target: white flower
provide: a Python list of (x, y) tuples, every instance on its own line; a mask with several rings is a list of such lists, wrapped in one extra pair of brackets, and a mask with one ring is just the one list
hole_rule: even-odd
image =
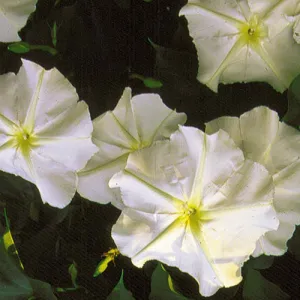
[(91, 143), (92, 124), (87, 105), (84, 101), (77, 102), (78, 96), (75, 89), (69, 82), (58, 70), (54, 69), (47, 71), (40, 66), (30, 61), (22, 60), (23, 64), (17, 75), (10, 73), (0, 76), (0, 170), (20, 176), (36, 185), (39, 190), (43, 202), (61, 208), (69, 204), (76, 191), (77, 183), (77, 176), (76, 171), (84, 167), (89, 158), (97, 151), (97, 147)]
[(120, 210), (123, 206), (118, 190), (109, 189), (108, 182), (113, 175), (124, 168), (129, 154), (137, 150), (151, 145), (153, 141), (164, 139), (169, 137), (171, 133), (178, 129), (178, 124), (184, 124), (187, 116), (183, 113), (177, 113), (164, 105), (158, 94), (142, 94), (132, 97), (130, 88), (125, 88), (122, 96), (114, 110), (106, 112), (94, 120), (93, 142), (98, 146), (99, 152), (95, 154), (85, 167), (79, 174), (78, 192), (84, 197), (92, 201), (104, 204), (110, 202)]
[(265, 166), (273, 177), (275, 188), (274, 205), (280, 224), (277, 230), (268, 232), (258, 241), (256, 249), (253, 256), (258, 256), (264, 253), (268, 255), (281, 255), (285, 253), (287, 249), (286, 243), (292, 236), (296, 225), (300, 225), (300, 132), (280, 121), (276, 112), (266, 107), (257, 107), (248, 112), (244, 113), (240, 118), (234, 117), (222, 117), (214, 120), (206, 124), (206, 132), (210, 134), (214, 133), (221, 129), (225, 130), (235, 142), (244, 152), (245, 157), (257, 162)]
[(278, 221), (272, 204), (274, 190), (271, 176), (263, 166), (248, 160), (244, 161), (243, 153), (229, 137), (227, 133), (221, 130), (210, 136), (193, 127), (180, 127), (179, 131), (170, 136), (170, 141), (158, 141), (151, 147), (143, 149), (130, 155), (125, 169), (113, 176), (109, 183), (111, 188), (119, 187), (125, 206), (117, 222), (112, 228), (112, 236), (121, 253), (131, 258), (134, 265), (141, 268), (146, 261), (155, 259), (188, 273), (198, 281), (201, 295), (208, 296), (214, 294), (221, 286), (229, 287), (237, 284), (242, 280), (241, 267), (255, 248), (257, 240), (266, 232), (278, 228)]
[(283, 92), (300, 72), (299, 16), (300, 10), (300, 0), (237, 0), (189, 0), (186, 6), (181, 9), (180, 14), (187, 18), (189, 31), (197, 50), (199, 65), (197, 79), (217, 93), (219, 83), (225, 83), (262, 81), (270, 83), (278, 92)]
[(0, 7), (0, 42), (8, 42), (19, 41), (21, 40), (18, 34), (18, 31), (25, 26), (28, 18), (31, 13), (35, 10), (36, 6), (37, 0), (1, 0)]

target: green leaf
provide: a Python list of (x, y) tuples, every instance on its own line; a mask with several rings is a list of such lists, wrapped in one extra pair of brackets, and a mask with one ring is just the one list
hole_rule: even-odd
[(261, 275), (259, 271), (249, 268), (244, 280), (243, 291), (243, 299), (246, 300), (271, 300), (269, 299), (276, 300), (281, 300), (290, 299), (290, 296), (283, 291), (276, 285), (266, 279)]
[[(169, 274), (165, 271), (164, 270), (162, 265), (158, 264), (155, 270), (152, 275), (151, 288), (151, 293), (149, 297), (150, 300), (162, 300), (166, 299), (171, 300), (181, 300), (188, 299), (183, 296), (177, 293), (174, 288), (172, 280)], [(174, 291), (170, 290), (173, 289)]]
[(12, 52), (15, 53), (20, 54), (29, 52), (31, 49), (30, 45), (27, 43), (22, 41), (20, 42), (16, 42), (8, 45), (7, 49)]
[[(41, 299), (53, 300), (57, 299), (53, 293), (51, 286), (47, 283), (27, 277), (22, 270), (23, 266), (18, 256), (19, 261), (15, 262), (14, 256), (18, 254), (13, 241), (9, 228), (8, 220), (5, 211), (4, 213), (6, 220), (6, 227), (7, 225), (6, 233), (0, 237), (0, 299), (14, 300), (23, 299), (37, 299), (38, 296)], [(10, 249), (13, 244), (15, 251), (11, 256), (7, 250)]]
[(288, 109), (287, 113), (283, 116), (283, 121), (291, 125), (295, 126), (299, 126), (300, 124), (300, 73), (293, 81), (289, 87), (287, 96), (288, 98)]
[(262, 256), (256, 257), (257, 258), (251, 257), (250, 259), (247, 263), (247, 267), (250, 268), (259, 270), (264, 269), (266, 269), (272, 266), (274, 259), (274, 257), (272, 256), (260, 255)]
[(68, 271), (71, 277), (72, 283), (75, 288), (79, 287), (78, 286), (76, 282), (78, 273), (77, 266), (77, 265), (73, 260), (73, 263), (69, 266)]
[(22, 272), (19, 267), (18, 268), (14, 261), (8, 254), (6, 250), (3, 238), (1, 236), (0, 243), (0, 299), (26, 299), (33, 295), (33, 289), (28, 278)]
[(159, 88), (163, 86), (162, 82), (153, 78), (149, 77), (148, 77), (144, 79), (143, 82), (146, 87), (151, 88)]
[(289, 252), (293, 254), (294, 255), (296, 259), (300, 261), (300, 226), (297, 226), (294, 232), (293, 236), (288, 242), (288, 248)]
[(119, 281), (111, 293), (107, 298), (107, 300), (118, 300), (116, 299), (123, 300), (134, 300), (134, 298), (131, 293), (131, 292), (126, 289), (124, 285), (123, 278), (123, 269), (121, 275), (121, 276)]

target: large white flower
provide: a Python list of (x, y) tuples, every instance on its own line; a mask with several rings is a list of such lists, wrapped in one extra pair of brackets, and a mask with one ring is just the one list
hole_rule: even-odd
[(267, 170), (261, 165), (248, 160), (244, 161), (243, 154), (224, 130), (210, 136), (195, 128), (180, 127), (179, 131), (170, 136), (170, 140), (157, 142), (152, 146), (136, 152), (130, 155), (125, 169), (113, 176), (109, 183), (111, 188), (119, 187), (125, 206), (120, 217), (112, 230), (112, 236), (121, 253), (131, 258), (134, 265), (141, 267), (146, 261), (155, 259), (188, 273), (198, 281), (201, 295), (208, 296), (214, 294), (221, 286), (229, 287), (237, 284), (242, 280), (241, 267), (255, 248), (256, 242), (262, 234), (279, 226), (272, 203), (274, 190), (272, 179)]
[(47, 71), (40, 66), (30, 61), (22, 60), (23, 64), (17, 75), (10, 73), (0, 76), (0, 170), (20, 176), (36, 185), (39, 190), (43, 202), (61, 208), (69, 204), (76, 191), (78, 181), (76, 171), (83, 168), (92, 155), (97, 151), (97, 147), (91, 142), (92, 124), (87, 104), (83, 101), (78, 102), (78, 96), (75, 89), (65, 77), (56, 68)]
[(0, 7), (0, 42), (8, 42), (19, 41), (21, 40), (18, 34), (19, 30), (24, 27), (30, 14), (34, 11), (36, 6), (37, 0), (1, 0)]
[(189, 31), (197, 50), (199, 65), (197, 79), (217, 93), (219, 83), (225, 83), (262, 81), (269, 82), (278, 92), (283, 92), (300, 72), (299, 16), (300, 12), (300, 0), (210, 0), (189, 0), (186, 6), (181, 9), (180, 14), (187, 18)]
[(229, 133), (235, 142), (244, 152), (245, 157), (260, 163), (265, 166), (273, 177), (275, 188), (274, 204), (280, 224), (277, 230), (266, 233), (258, 242), (257, 247), (253, 255), (257, 256), (264, 253), (268, 255), (282, 255), (287, 249), (287, 242), (293, 234), (296, 225), (300, 225), (300, 132), (280, 121), (276, 112), (266, 107), (257, 107), (248, 112), (244, 113), (240, 118), (234, 117), (222, 117), (214, 120), (206, 124), (206, 133), (212, 134), (222, 129)]
[(178, 113), (164, 105), (158, 94), (142, 94), (132, 97), (130, 88), (125, 88), (122, 96), (114, 110), (106, 112), (94, 120), (93, 142), (98, 146), (99, 152), (95, 154), (85, 167), (79, 174), (78, 192), (84, 197), (90, 200), (103, 204), (110, 202), (121, 210), (123, 206), (120, 196), (119, 191), (110, 189), (107, 183), (113, 175), (124, 168), (129, 154), (139, 149), (147, 147), (157, 140), (167, 138), (178, 128), (178, 124), (184, 124), (187, 116), (183, 113)]

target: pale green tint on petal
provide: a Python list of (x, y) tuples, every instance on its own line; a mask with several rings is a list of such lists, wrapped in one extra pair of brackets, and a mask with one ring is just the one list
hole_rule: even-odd
[[(178, 267), (181, 270), (188, 273), (196, 279), (200, 284), (200, 291), (202, 295), (207, 296), (213, 295), (223, 284), (216, 275), (210, 264), (209, 258), (207, 258), (200, 244), (193, 235), (189, 227), (178, 226), (177, 215), (167, 214), (149, 214), (131, 209), (125, 208), (122, 213), (117, 222), (112, 229), (112, 236), (122, 254), (131, 257), (132, 261), (136, 266), (141, 267), (149, 260), (158, 260), (170, 266)], [(234, 277), (237, 266), (233, 266)], [(239, 279), (233, 283), (237, 284)]]
[(143, 94), (135, 96), (131, 98), (131, 88), (125, 88), (122, 96), (114, 110), (107, 112), (96, 118), (93, 122), (94, 129), (93, 134), (93, 141), (99, 149), (98, 153), (93, 156), (84, 169), (79, 172), (79, 181), (78, 192), (84, 197), (90, 200), (104, 204), (110, 202), (118, 208), (123, 207), (122, 201), (119, 193), (117, 189), (109, 189), (108, 184), (109, 179), (116, 173), (122, 170), (126, 164), (126, 160), (129, 154), (135, 151), (149, 146), (155, 141), (167, 138), (177, 129), (179, 124), (185, 123), (186, 119), (186, 115), (170, 109), (163, 103), (159, 95), (153, 94)]
[(189, 203), (198, 207), (200, 205), (206, 207), (206, 199), (210, 199), (212, 195), (214, 195), (226, 181), (244, 162), (244, 157), (242, 151), (237, 147), (229, 136), (225, 131), (221, 130), (216, 134), (209, 136), (205, 134), (201, 131), (195, 128), (181, 126), (180, 131), (185, 138), (188, 150), (187, 150), (193, 166), (191, 176), (194, 180), (191, 192), (189, 195), (190, 200)]
[[(16, 75), (13, 73), (6, 73), (8, 74), (1, 75), (0, 78), (0, 88), (1, 92), (0, 103), (1, 108), (0, 117), (0, 127), (1, 133), (4, 129), (4, 132), (7, 132), (7, 127), (10, 127), (6, 120), (4, 119), (8, 119), (12, 122), (17, 123), (17, 114), (18, 112), (16, 108), (17, 104), (17, 98), (16, 96), (18, 88)], [(11, 99), (8, 102), (7, 99)]]
[[(125, 170), (114, 175), (109, 183), (111, 188), (120, 188), (123, 201), (126, 207), (112, 230), (112, 236), (121, 253), (130, 257), (136, 266), (141, 267), (147, 260), (156, 259), (190, 274), (198, 281), (201, 295), (210, 296), (223, 286), (228, 287), (238, 284), (241, 280), (241, 267), (255, 248), (256, 242), (264, 233), (278, 228), (278, 220), (272, 204), (274, 191), (271, 177), (265, 168), (259, 164), (247, 161), (243, 165), (243, 154), (223, 130), (209, 137), (197, 129), (181, 126), (179, 131), (170, 136), (170, 141), (156, 142), (152, 146), (130, 154)], [(225, 153), (224, 162), (218, 159), (220, 151)], [(165, 172), (167, 162), (173, 171)], [(166, 153), (170, 154), (169, 161)], [(194, 200), (198, 196), (202, 198)]]
[[(248, 1), (244, 0), (238, 1), (225, 1), (189, 0), (187, 4), (182, 8), (179, 14), (186, 17), (190, 34), (196, 47), (199, 65), (197, 79), (217, 93), (219, 83), (249, 82), (262, 81), (269, 83), (277, 91), (282, 92), (287, 88), (300, 71), (300, 47), (293, 36), (295, 23), (300, 12), (299, 0), (282, 1), (276, 0)], [(254, 30), (249, 34), (250, 28)]]
[[(118, 189), (110, 189), (108, 183), (112, 176), (116, 173), (123, 169), (126, 165), (128, 154), (126, 153), (122, 155), (123, 150), (115, 146), (108, 144), (104, 144), (100, 149), (101, 152), (96, 153), (91, 159), (88, 163), (85, 169), (87, 171), (82, 171), (78, 173), (79, 180), (77, 190), (80, 194), (82, 196), (87, 199), (105, 204), (110, 202), (119, 209), (122, 209), (124, 206), (119, 193)], [(117, 154), (115, 160), (112, 156), (112, 154)], [(104, 161), (106, 158), (106, 162)]]
[(207, 123), (205, 123), (205, 133), (210, 134), (216, 133), (217, 132), (221, 129), (227, 132), (231, 138), (232, 138), (236, 145), (238, 147), (242, 149), (242, 143), (240, 125), (240, 119), (237, 117), (221, 117), (216, 119), (215, 119)]
[(34, 127), (37, 132), (47, 124), (51, 124), (58, 116), (69, 108), (76, 105), (79, 99), (75, 89), (67, 79), (56, 69), (52, 69), (47, 71), (40, 66), (30, 61), (23, 60), (22, 59), (23, 64), (17, 76), (19, 88), (17, 97), (21, 100), (18, 101), (18, 117), (20, 124), (25, 124), (31, 127)]
[(279, 119), (277, 113), (266, 107), (260, 106), (262, 107), (257, 107), (243, 114), (240, 118), (230, 117), (222, 117), (206, 123), (206, 132), (210, 134), (216, 132), (220, 129), (225, 130), (235, 142), (237, 146), (243, 150), (245, 157), (262, 164), (273, 174), (274, 166), (273, 168), (272, 160), (270, 153), (273, 143), (277, 137), (279, 125)]
[(132, 96), (132, 92), (130, 87), (126, 87), (117, 105), (113, 111), (114, 116), (126, 131), (137, 141), (139, 140), (139, 136), (137, 130), (135, 122), (134, 114), (131, 103)]
[[(21, 152), (12, 147), (11, 146), (9, 142), (4, 143), (6, 142), (1, 141), (0, 152), (0, 162), (1, 170), (5, 172), (10, 173), (23, 178), (26, 180), (31, 182), (35, 184), (35, 180), (33, 177), (33, 175), (29, 166), (27, 163), (26, 159), (22, 156)], [(7, 140), (9, 139), (8, 137)]]
[(0, 41), (7, 43), (7, 42), (20, 41), (21, 40), (18, 34), (19, 30), (24, 27), (30, 14), (35, 10), (35, 6), (38, 0), (1, 0), (0, 7)]
[[(222, 129), (229, 133), (244, 152), (245, 157), (256, 161), (265, 166), (273, 177), (275, 189), (274, 205), (280, 224), (278, 230), (268, 232), (259, 241), (253, 255), (258, 256), (264, 253), (268, 255), (281, 255), (285, 253), (287, 249), (286, 244), (293, 234), (296, 225), (300, 224), (300, 208), (299, 204), (300, 194), (299, 184), (300, 176), (300, 164), (299, 160), (300, 142), (300, 135), (298, 130), (279, 121), (277, 113), (266, 107), (257, 107), (248, 112), (244, 113), (240, 118), (226, 117), (222, 117), (214, 120), (206, 124), (206, 132), (211, 134), (220, 129)], [(241, 135), (237, 134), (240, 129)]]
[(212, 14), (195, 6), (189, 6), (189, 5), (180, 11), (180, 15), (185, 15), (188, 21), (189, 31), (197, 50), (199, 67), (198, 68), (198, 72), (197, 79), (201, 82), (208, 85), (212, 90), (217, 91), (219, 79), (224, 69), (228, 63), (226, 63), (230, 57), (235, 56), (239, 49), (233, 46), (238, 42), (238, 29), (230, 22), (229, 22), (218, 15)]

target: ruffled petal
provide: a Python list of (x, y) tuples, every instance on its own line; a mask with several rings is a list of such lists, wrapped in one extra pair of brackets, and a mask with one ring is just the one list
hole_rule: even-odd
[(257, 247), (253, 255), (254, 256), (258, 256), (262, 254), (271, 255), (283, 255), (287, 250), (287, 242), (292, 236), (295, 229), (295, 225), (300, 225), (300, 189), (299, 185), (300, 177), (300, 160), (298, 160), (281, 171), (274, 175), (275, 193), (274, 204), (280, 224), (278, 230), (267, 232), (258, 242)]

